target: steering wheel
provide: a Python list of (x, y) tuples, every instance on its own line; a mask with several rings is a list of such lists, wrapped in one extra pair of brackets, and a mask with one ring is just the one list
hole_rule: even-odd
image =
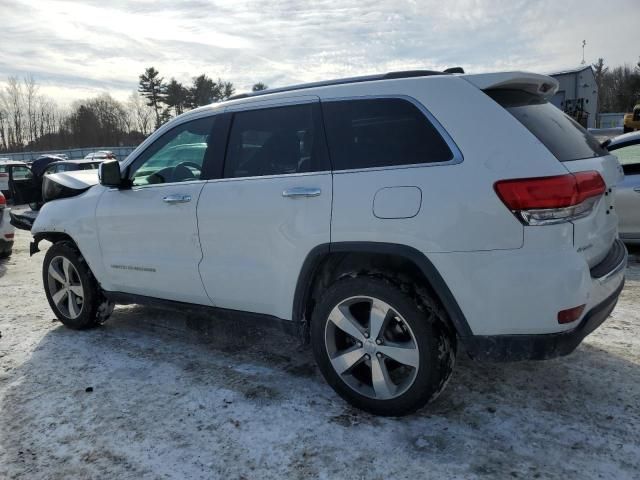
[(185, 161), (178, 164), (174, 167), (173, 174), (173, 181), (181, 181), (196, 178), (192, 171), (189, 167), (193, 168), (200, 172), (202, 168), (202, 166), (194, 162), (189, 161)]

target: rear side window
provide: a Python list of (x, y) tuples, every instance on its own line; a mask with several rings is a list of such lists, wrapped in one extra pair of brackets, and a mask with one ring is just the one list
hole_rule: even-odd
[(319, 106), (315, 104), (304, 104), (238, 112), (234, 114), (225, 161), (224, 176), (230, 178), (288, 174), (328, 170), (326, 150), (320, 125)]
[(381, 98), (379, 99), (345, 100), (323, 102), (323, 111), (330, 155), (334, 170), (353, 169), (407, 165), (449, 161), (453, 159), (453, 153), (437, 130), (420, 110), (409, 101), (397, 98)]
[(561, 162), (597, 157), (607, 155), (607, 151), (602, 148), (596, 138), (574, 120), (550, 103), (543, 100), (538, 96), (519, 90), (490, 90), (485, 92), (494, 100), (503, 107), (546, 146), (549, 151)]

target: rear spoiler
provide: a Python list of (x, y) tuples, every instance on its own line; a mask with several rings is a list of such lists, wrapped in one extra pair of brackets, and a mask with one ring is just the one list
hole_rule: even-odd
[(532, 94), (540, 96), (547, 100), (553, 96), (557, 91), (559, 87), (558, 81), (551, 77), (539, 74), (524, 72), (504, 72), (500, 73), (496, 73), (465, 75), (460, 76), (481, 90), (505, 89), (518, 90), (522, 90)]

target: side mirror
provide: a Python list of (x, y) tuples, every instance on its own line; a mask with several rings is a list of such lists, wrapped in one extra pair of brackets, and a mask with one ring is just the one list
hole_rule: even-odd
[(99, 165), (98, 172), (99, 180), (101, 185), (109, 187), (114, 187), (118, 188), (122, 185), (122, 181), (120, 167), (118, 160), (107, 160)]

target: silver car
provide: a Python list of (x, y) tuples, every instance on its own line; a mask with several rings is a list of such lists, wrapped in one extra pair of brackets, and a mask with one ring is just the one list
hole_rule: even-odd
[(614, 138), (605, 144), (609, 151), (614, 151), (620, 162), (624, 171), (625, 177), (617, 186), (616, 193), (616, 208), (619, 218), (619, 227), (620, 237), (626, 244), (640, 244), (640, 131), (622, 135)]

